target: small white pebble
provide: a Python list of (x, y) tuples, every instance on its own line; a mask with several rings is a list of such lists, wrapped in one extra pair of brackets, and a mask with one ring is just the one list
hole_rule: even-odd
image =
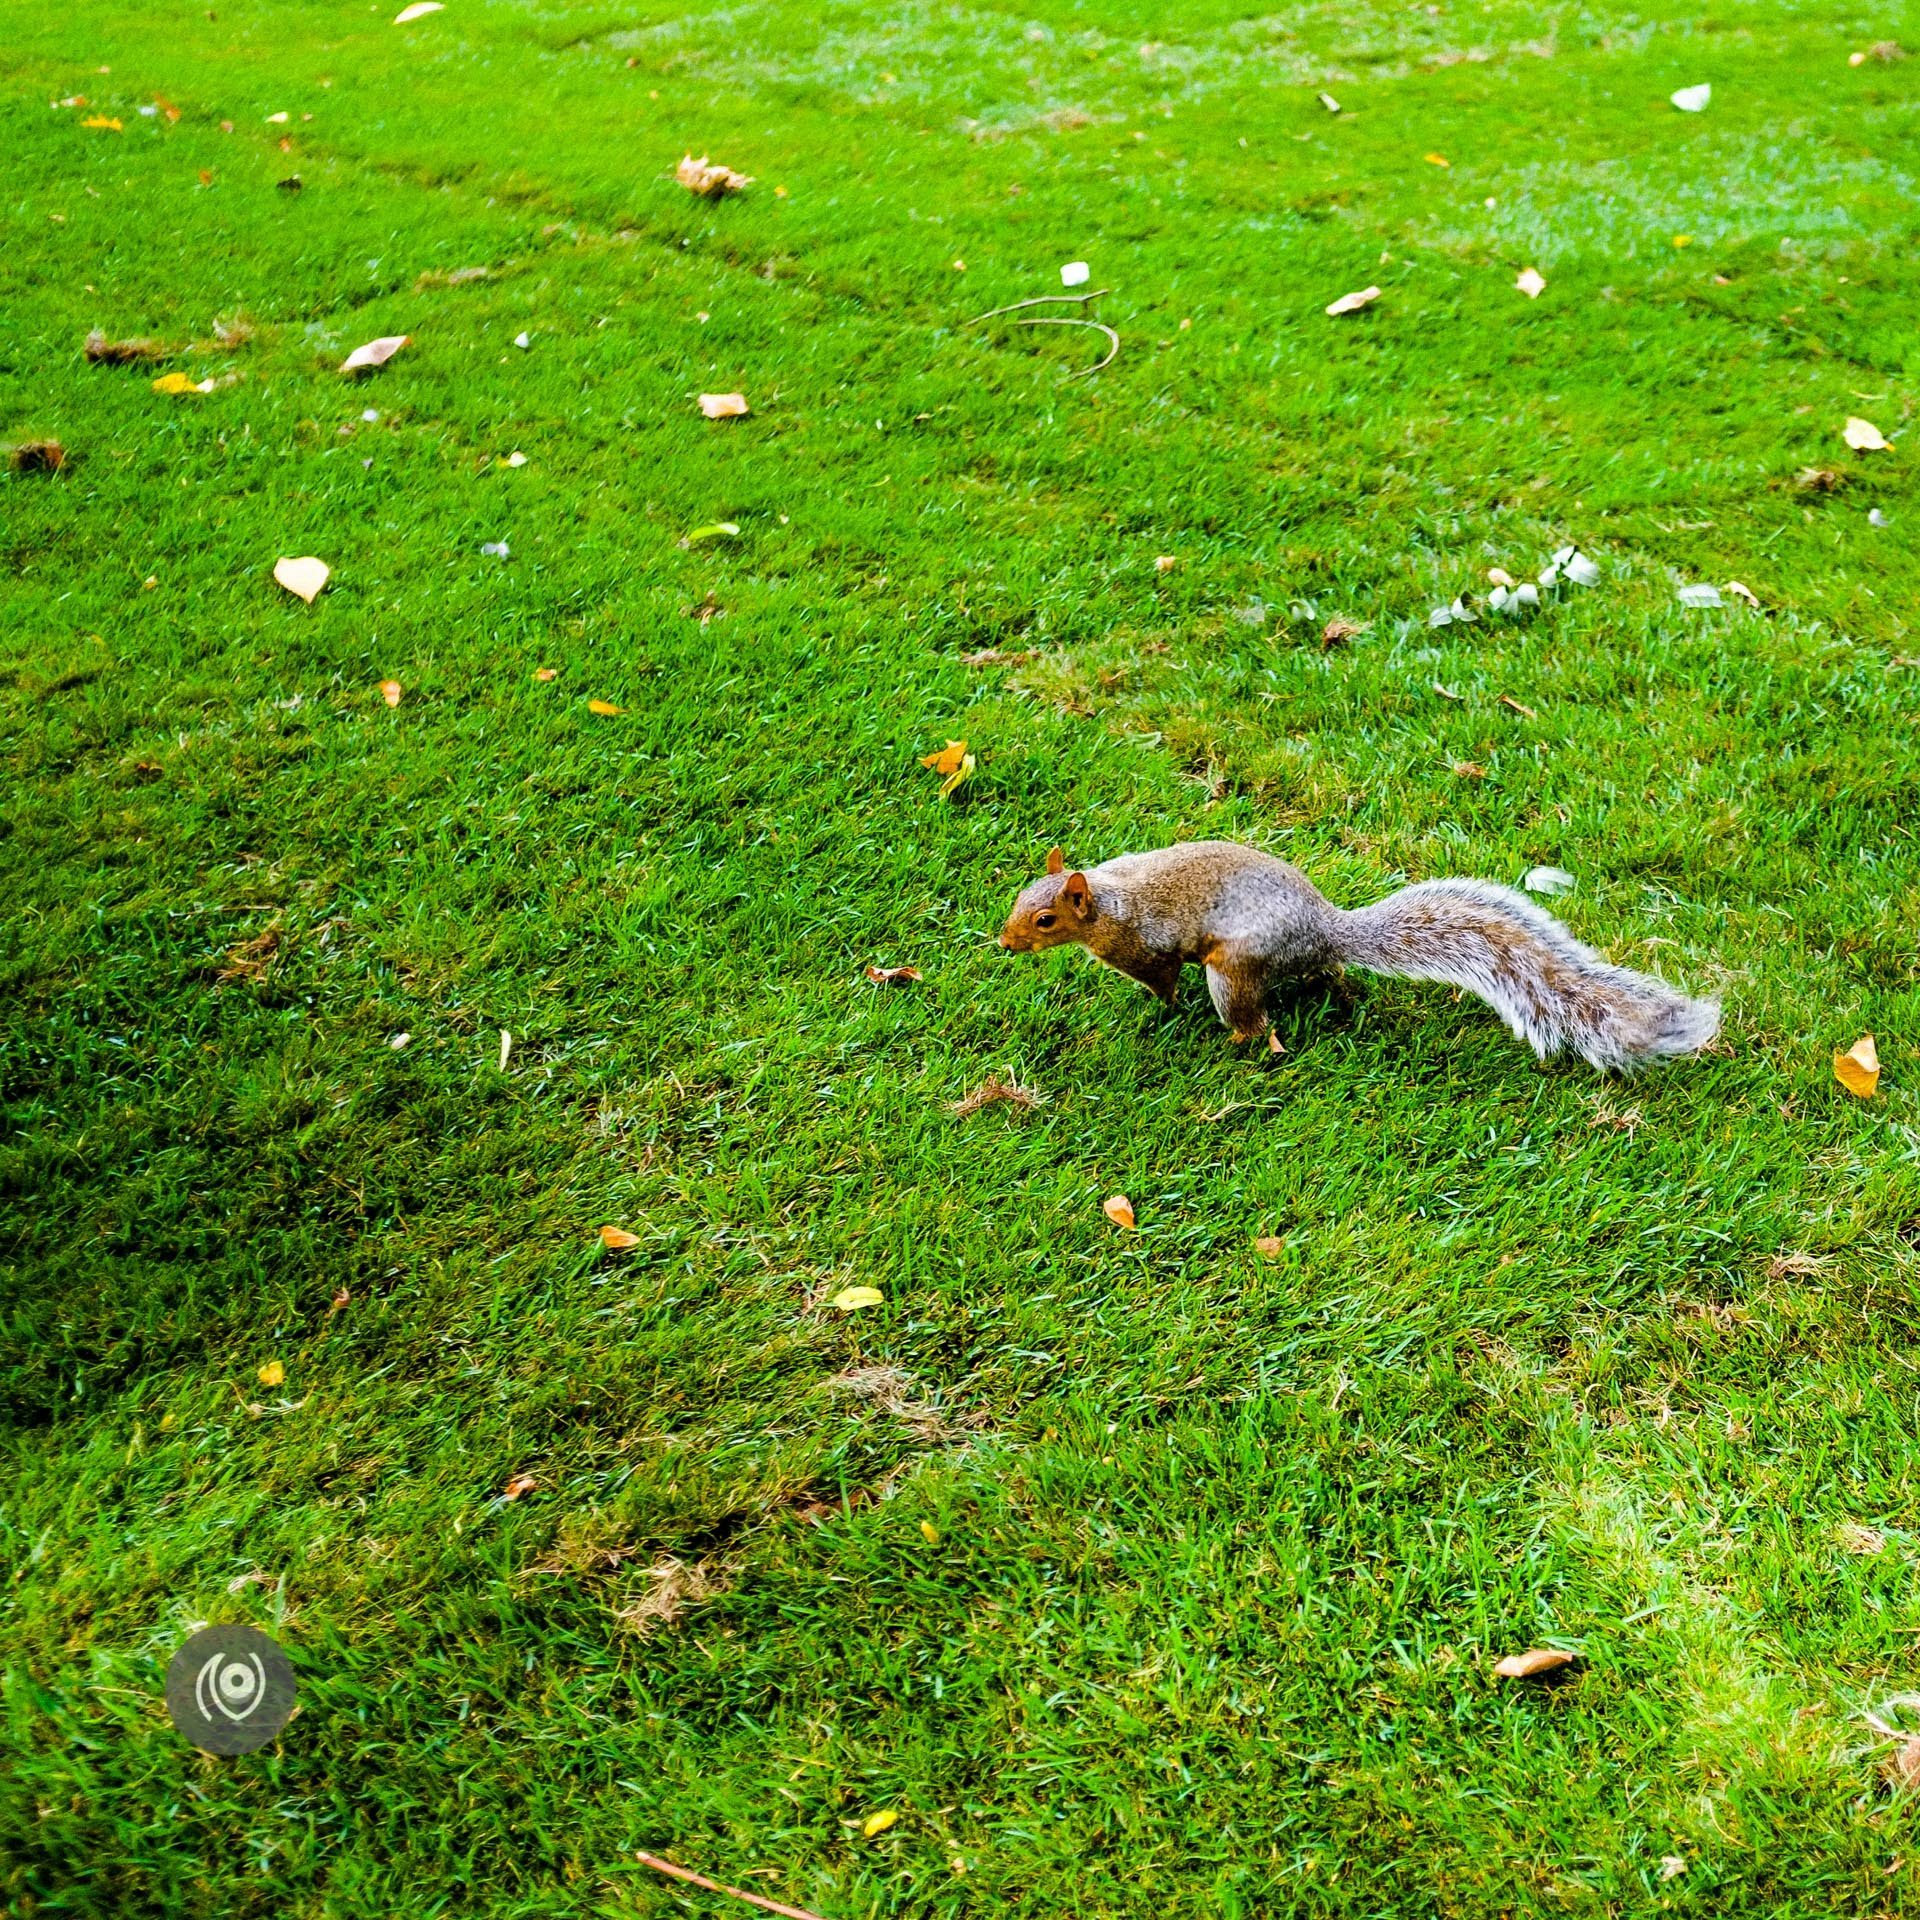
[(515, 336), (513, 344), (522, 350), (530, 348), (531, 340), (530, 332), (523, 331)]
[(362, 421), (370, 424), (377, 423), (381, 417), (379, 411), (373, 408), (366, 408), (361, 415)]
[(409, 1032), (402, 1032), (392, 1036), (388, 1043), (392, 1050), (398, 1052), (406, 1049), (412, 1040)]
[(1090, 267), (1087, 262), (1077, 261), (1064, 264), (1060, 270), (1060, 276), (1063, 286), (1072, 287), (1082, 285), (1090, 279)]

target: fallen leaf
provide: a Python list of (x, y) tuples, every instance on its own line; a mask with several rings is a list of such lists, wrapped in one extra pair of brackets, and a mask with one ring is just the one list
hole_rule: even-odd
[(828, 1303), (843, 1313), (847, 1313), (882, 1304), (884, 1297), (880, 1290), (871, 1286), (857, 1285), (842, 1290), (831, 1297)]
[(690, 547), (713, 539), (738, 537), (741, 530), (737, 523), (727, 522), (716, 522), (697, 527), (684, 536), (681, 543), (682, 547)]
[(516, 449), (503, 459), (502, 464), (509, 469), (518, 469), (528, 463), (528, 457), (521, 451)]
[(1172, 555), (1161, 555), (1156, 557), (1154, 564), (1156, 572), (1163, 574), (1172, 570), (1177, 564), (1177, 557)]
[(181, 117), (181, 110), (163, 96), (156, 96), (154, 105), (170, 124), (177, 124)]
[(1085, 284), (1091, 277), (1089, 264), (1082, 260), (1063, 264), (1060, 270), (1060, 279), (1063, 286), (1073, 287)]
[(510, 547), (505, 541), (482, 543), (481, 552), (491, 557), (505, 559), (510, 557)]
[(1850, 1092), (1862, 1099), (1871, 1098), (1877, 1090), (1880, 1068), (1874, 1036), (1869, 1033), (1858, 1039), (1849, 1051), (1833, 1055), (1833, 1069), (1836, 1079)]
[(1908, 1736), (1883, 1763), (1883, 1775), (1897, 1788), (1908, 1791), (1920, 1789), (1920, 1737)]
[(1687, 1870), (1687, 1862), (1684, 1857), (1677, 1855), (1668, 1855), (1661, 1858), (1658, 1878), (1663, 1882), (1668, 1882), (1678, 1877)]
[(968, 751), (966, 740), (950, 741), (940, 752), (922, 757), (921, 764), (945, 776), (940, 791), (941, 797), (950, 797), (976, 770), (976, 757)]
[(1808, 466), (1801, 469), (1796, 479), (1796, 484), (1800, 489), (1825, 492), (1837, 490), (1847, 484), (1846, 476), (1836, 469), (1818, 466)]
[(737, 393), (720, 394), (702, 394), (698, 396), (698, 405), (704, 416), (711, 420), (746, 417), (751, 410), (743, 394)]
[(1464, 696), (1447, 688), (1437, 681), (1432, 684), (1431, 690), (1437, 695), (1452, 702), (1460, 702), (1464, 700)]
[(1503, 694), (1498, 697), (1498, 703), (1531, 720), (1539, 718), (1536, 711), (1510, 695)]
[(697, 159), (686, 154), (675, 169), (678, 182), (697, 196), (716, 199), (746, 189), (753, 177), (741, 174), (722, 164), (711, 162), (704, 156)]
[(940, 1538), (939, 1530), (929, 1521), (924, 1519), (919, 1523), (921, 1533), (930, 1545), (938, 1545)]
[(893, 1810), (882, 1810), (869, 1814), (862, 1823), (861, 1831), (863, 1838), (871, 1839), (893, 1827), (899, 1819), (899, 1814)]
[(1322, 91), (1317, 96), (1318, 100), (1329, 113), (1338, 114), (1342, 110), (1339, 102), (1329, 93)]
[(1512, 588), (1515, 584), (1514, 578), (1502, 568), (1496, 566), (1489, 569), (1487, 576), (1490, 583), (1505, 588)]
[(322, 561), (310, 555), (292, 558), (282, 557), (274, 565), (273, 576), (279, 584), (310, 605), (330, 578), (330, 568)]
[(895, 985), (921, 981), (923, 976), (918, 968), (907, 965), (884, 968), (869, 964), (864, 968), (866, 979), (878, 985)]
[(262, 1384), (269, 1387), (279, 1387), (286, 1378), (284, 1364), (278, 1360), (272, 1360), (260, 1366), (257, 1370), (257, 1377)]
[(504, 1074), (508, 1069), (513, 1046), (513, 1038), (510, 1030), (502, 1029), (500, 1033), (500, 1045), (498, 1059), (498, 1070)]
[(82, 123), (83, 127), (103, 130), (122, 131), (122, 123), (120, 119), (101, 115), (89, 116)]
[(522, 1473), (511, 1478), (503, 1489), (501, 1499), (508, 1501), (513, 1501), (536, 1489), (538, 1484), (536, 1478), (530, 1474)]
[(403, 686), (397, 680), (385, 679), (379, 683), (379, 690), (385, 703), (391, 708), (397, 708), (403, 696)]
[(287, 124), (290, 119), (290, 113), (284, 110), (276, 112), (265, 117), (267, 124)]
[(1697, 583), (1680, 586), (1677, 596), (1682, 605), (1697, 609), (1711, 609), (1720, 607), (1723, 603), (1719, 589), (1708, 583)]
[(351, 1301), (351, 1293), (349, 1289), (343, 1286), (336, 1291), (331, 1300), (329, 1311), (334, 1312), (344, 1310)]
[(354, 349), (342, 363), (339, 371), (344, 374), (352, 374), (383, 365), (409, 343), (410, 336), (381, 336)]
[(1601, 578), (1600, 569), (1596, 563), (1575, 547), (1569, 546), (1556, 550), (1551, 568), (1571, 584), (1584, 587), (1597, 584)]
[(1426, 163), (1445, 169), (1450, 167), (1450, 161), (1442, 155), (1436, 152), (1430, 152), (1424, 156)]
[(197, 383), (184, 373), (177, 371), (171, 371), (155, 379), (151, 384), (154, 391), (173, 395), (204, 394), (214, 391), (215, 382), (210, 378)]
[(1891, 445), (1874, 424), (1860, 417), (1848, 417), (1843, 427), (1843, 437), (1847, 445), (1854, 450), (1891, 450)]
[(613, 1225), (605, 1225), (598, 1231), (602, 1246), (611, 1251), (626, 1251), (640, 1245), (640, 1236)]
[(1334, 616), (1325, 623), (1321, 633), (1322, 649), (1331, 650), (1369, 631), (1368, 624), (1342, 616)]
[(41, 472), (57, 472), (65, 463), (65, 450), (59, 441), (52, 439), (22, 442), (8, 449), (8, 463), (12, 471), (18, 473)]
[(1123, 1228), (1132, 1229), (1136, 1226), (1135, 1211), (1129, 1198), (1123, 1193), (1116, 1193), (1102, 1202), (1102, 1209), (1108, 1218)]
[(395, 16), (394, 24), (405, 24), (428, 15), (444, 10), (444, 0), (416, 0)]
[(1276, 1057), (1283, 1056), (1286, 1052), (1286, 1048), (1276, 1032), (1269, 1028), (1267, 1032), (1267, 1047), (1269, 1054)]
[(597, 715), (608, 716), (616, 715), (622, 712), (622, 708), (611, 702), (596, 698), (588, 701), (589, 711)]
[(1531, 299), (1537, 299), (1547, 286), (1544, 277), (1534, 268), (1530, 266), (1521, 271), (1515, 282), (1516, 288)]
[(1728, 581), (1725, 587), (1725, 591), (1739, 598), (1758, 611), (1760, 603), (1756, 595), (1744, 583), (1737, 581)]
[(1253, 1243), (1254, 1249), (1263, 1259), (1274, 1259), (1280, 1257), (1285, 1251), (1286, 1242), (1282, 1236), (1270, 1235), (1256, 1238)]
[(1344, 295), (1327, 305), (1324, 311), (1330, 318), (1358, 311), (1381, 297), (1381, 289), (1377, 286), (1370, 286), (1361, 290)]
[(546, 683), (553, 681), (557, 676), (557, 670), (545, 667), (536, 668), (534, 676), (537, 682)]
[(957, 1102), (951, 1104), (950, 1111), (964, 1118), (990, 1104), (1005, 1102), (1030, 1110), (1043, 1103), (1045, 1096), (1035, 1090), (996, 1074), (991, 1076)]
[(1572, 891), (1576, 884), (1575, 877), (1561, 868), (1545, 866), (1538, 866), (1528, 870), (1522, 881), (1523, 890), (1547, 897), (1554, 897)]
[(1486, 778), (1486, 769), (1478, 763), (1467, 761), (1452, 762), (1451, 770), (1456, 776), (1465, 779), (1480, 780)]
[(1532, 1678), (1560, 1671), (1574, 1663), (1580, 1656), (1558, 1649), (1535, 1649), (1505, 1657), (1496, 1664), (1493, 1670), (1497, 1676), (1505, 1678)]
[(1680, 111), (1691, 113), (1701, 112), (1710, 104), (1713, 90), (1708, 82), (1697, 85), (1676, 90), (1670, 97), (1671, 104)]

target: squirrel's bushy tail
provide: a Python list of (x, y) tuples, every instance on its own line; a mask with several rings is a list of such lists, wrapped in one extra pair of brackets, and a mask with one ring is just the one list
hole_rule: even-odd
[(1717, 1003), (1685, 997), (1656, 978), (1612, 965), (1575, 940), (1561, 923), (1518, 892), (1486, 881), (1451, 879), (1412, 884), (1372, 906), (1338, 915), (1333, 941), (1339, 959), (1373, 971), (1454, 985), (1480, 996), (1542, 1059), (1568, 1045), (1599, 1069), (1627, 1069), (1654, 1058), (1696, 1051), (1712, 1039), (1720, 1023)]

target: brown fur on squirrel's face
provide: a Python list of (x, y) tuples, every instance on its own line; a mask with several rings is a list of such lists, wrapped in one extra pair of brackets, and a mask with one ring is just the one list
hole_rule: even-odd
[(1066, 872), (1062, 851), (1056, 847), (1049, 853), (1047, 874), (1021, 891), (999, 936), (999, 944), (1009, 951), (1030, 952), (1084, 940), (1097, 912), (1085, 874), (1078, 871)]

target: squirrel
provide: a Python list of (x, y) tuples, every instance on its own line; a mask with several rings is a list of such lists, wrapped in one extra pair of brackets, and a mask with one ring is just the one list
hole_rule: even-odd
[(1353, 966), (1406, 978), (1442, 981), (1478, 995), (1543, 1059), (1568, 1045), (1598, 1069), (1628, 1069), (1650, 1059), (1698, 1051), (1714, 1037), (1720, 1017), (1716, 1002), (1687, 998), (1656, 978), (1612, 965), (1574, 939), (1565, 927), (1523, 895), (1493, 882), (1455, 878), (1411, 884), (1369, 907), (1345, 911), (1331, 904), (1299, 869), (1262, 851), (1232, 842), (1202, 840), (1115, 858), (1085, 870), (1069, 870), (1058, 847), (1049, 854), (1046, 874), (1020, 892), (998, 941), (1017, 953), (1076, 943), (1172, 1004), (1183, 965), (1204, 966), (1214, 1007), (1236, 1042), (1250, 1041), (1267, 1028), (1267, 990), (1277, 979)]

